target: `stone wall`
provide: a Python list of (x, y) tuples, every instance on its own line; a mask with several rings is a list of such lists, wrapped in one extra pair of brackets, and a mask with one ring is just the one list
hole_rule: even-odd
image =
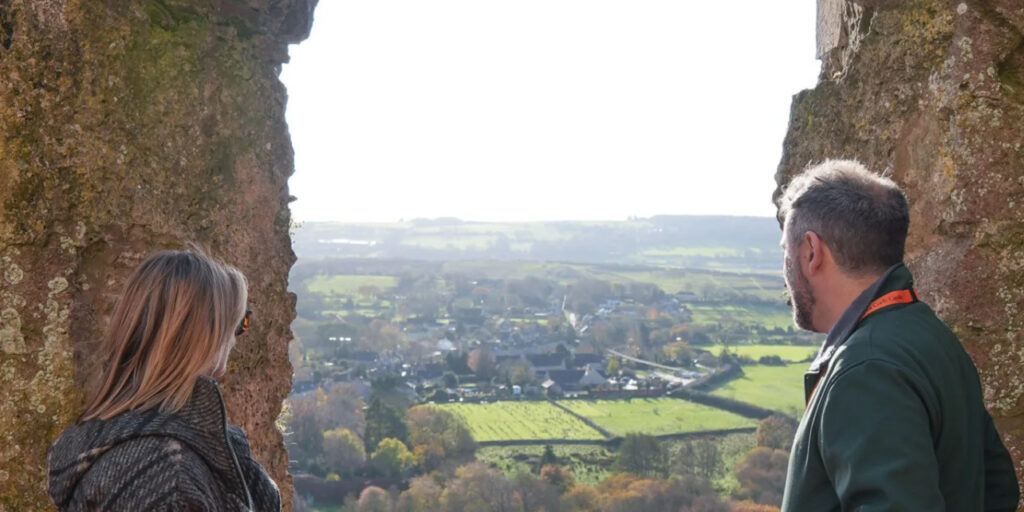
[(45, 457), (47, 445), (81, 411), (82, 391), (94, 363), (90, 356), (124, 277), (142, 258), (157, 248), (178, 248), (193, 239), (244, 271), (250, 281), (250, 302), (256, 316), (253, 329), (239, 343), (223, 384), (231, 418), (248, 430), (256, 455), (282, 487), (290, 511), (291, 496), (285, 448), (274, 421), (290, 385), (291, 368), (286, 357), (295, 298), (286, 291), (287, 272), (295, 259), (290, 246), (287, 180), (293, 169), (293, 155), (284, 119), (285, 91), (277, 76), (287, 57), (287, 44), (307, 37), (316, 0), (89, 0), (0, 0), (0, 444), (0, 511), (48, 510), (51, 506), (45, 492)]
[(894, 179), (905, 187), (913, 210), (907, 258), (923, 296), (956, 331), (980, 369), (986, 401), (1012, 454), (1020, 477), (1024, 454), (1024, 232), (1024, 4), (1018, 0), (977, 0), (960, 2), (945, 0), (819, 0), (818, 42), (823, 69), (816, 88), (796, 94), (776, 180), (780, 185), (809, 164), (828, 158), (855, 158), (878, 170), (888, 169)]

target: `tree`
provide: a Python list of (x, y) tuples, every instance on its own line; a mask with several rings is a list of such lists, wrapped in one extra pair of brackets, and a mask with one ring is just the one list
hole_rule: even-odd
[(730, 512), (779, 512), (779, 507), (768, 505), (755, 503), (751, 501), (746, 501), (742, 502), (734, 503)]
[(626, 473), (619, 473), (608, 477), (598, 485), (599, 497), (599, 510), (614, 512), (633, 512), (645, 510), (696, 512), (724, 512), (728, 509), (718, 498), (715, 492), (707, 481), (697, 477), (687, 476), (670, 479), (656, 478), (645, 478)]
[(797, 426), (797, 422), (791, 418), (778, 415), (771, 415), (759, 422), (755, 436), (756, 446), (758, 446), (789, 451), (792, 445)]
[(386, 438), (379, 441), (376, 451), (373, 452), (370, 459), (371, 466), (380, 473), (386, 476), (393, 477), (400, 476), (413, 467), (415, 463), (414, 457), (403, 442), (394, 438)]
[(389, 405), (378, 397), (374, 397), (366, 410), (366, 425), (364, 442), (367, 453), (372, 453), (376, 448), (378, 443), (385, 438), (395, 438), (404, 442), (407, 438), (407, 429), (401, 414), (396, 408)]
[(642, 476), (653, 475), (663, 475), (666, 471), (665, 453), (654, 436), (636, 433), (630, 433), (625, 436), (618, 450), (616, 465), (619, 470)]
[(360, 436), (365, 434), (365, 415), (363, 411), (365, 404), (354, 385), (349, 383), (335, 385), (327, 394), (325, 402), (321, 410), (324, 417), (326, 428), (337, 429), (347, 429)]
[(373, 320), (368, 327), (366, 332), (368, 347), (374, 350), (395, 350), (399, 348), (404, 347), (408, 344), (408, 338), (400, 328), (388, 321), (379, 318)]
[(459, 384), (459, 380), (457, 375), (450, 370), (444, 371), (444, 373), (442, 378), (445, 386), (448, 389), (453, 389), (457, 388)]
[(465, 352), (459, 351), (457, 352), (450, 352), (445, 355), (445, 364), (448, 369), (456, 374), (467, 374), (473, 372), (468, 365), (468, 354)]
[(540, 460), (540, 467), (547, 465), (558, 464), (559, 462), (557, 457), (553, 450), (552, 444), (546, 444)]
[(542, 466), (540, 473), (540, 478), (558, 489), (560, 494), (564, 492), (575, 485), (575, 476), (570, 470), (559, 464), (547, 464)]
[(595, 512), (599, 510), (598, 503), (600, 496), (596, 489), (590, 486), (577, 484), (563, 494), (560, 503), (563, 511), (572, 512)]
[(295, 457), (301, 461), (307, 461), (321, 455), (323, 447), (323, 433), (324, 423), (318, 407), (316, 395), (297, 397), (288, 400), (288, 418), (287, 425), (291, 440), (294, 444), (292, 450)]
[(557, 512), (560, 507), (560, 492), (558, 488), (541, 478), (538, 478), (527, 472), (521, 472), (516, 475), (513, 483), (522, 503), (522, 511), (534, 511)]
[(411, 479), (409, 484), (409, 488), (401, 493), (396, 508), (396, 512), (422, 512), (434, 510), (439, 502), (442, 493), (442, 489), (434, 479), (428, 476), (419, 476)]
[(617, 375), (621, 369), (621, 364), (618, 358), (612, 357), (611, 359), (610, 357), (606, 366), (606, 373), (609, 377)]
[(349, 476), (364, 465), (366, 456), (362, 440), (349, 429), (334, 429), (323, 432), (323, 452), (327, 469), (340, 475)]
[(446, 410), (427, 405), (421, 405), (410, 408), (405, 415), (405, 420), (409, 433), (408, 439), (415, 452), (422, 457), (425, 465), (430, 468), (436, 467), (437, 463), (446, 458), (472, 454), (476, 447), (475, 443), (469, 430), (462, 420)]
[(754, 447), (737, 466), (735, 474), (741, 488), (738, 497), (751, 499), (759, 503), (780, 506), (785, 483), (788, 464), (788, 455), (786, 451), (764, 447)]
[(480, 462), (472, 462), (456, 469), (455, 478), (451, 480), (441, 496), (441, 509), (446, 512), (509, 512), (522, 510), (522, 500), (512, 484), (499, 470), (493, 469)]
[(391, 504), (390, 496), (385, 490), (375, 486), (368, 486), (361, 493), (357, 503), (357, 512), (390, 512)]
[(505, 372), (509, 383), (516, 385), (525, 385), (534, 383), (536, 380), (536, 373), (529, 362), (520, 360), (509, 363)]
[(687, 441), (681, 444), (674, 460), (673, 469), (675, 473), (693, 475), (709, 480), (713, 479), (724, 473), (724, 462), (719, 451), (717, 442), (713, 439), (697, 439)]
[(470, 352), (467, 363), (469, 367), (476, 375), (482, 379), (487, 380), (495, 376), (497, 368), (496, 359), (492, 353), (486, 347), (481, 347)]
[(666, 357), (672, 361), (688, 366), (691, 365), (694, 357), (694, 353), (688, 342), (679, 340), (665, 344), (662, 349)]

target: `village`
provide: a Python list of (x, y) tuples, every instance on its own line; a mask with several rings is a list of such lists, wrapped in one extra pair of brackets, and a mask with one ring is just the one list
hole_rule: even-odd
[[(361, 345), (350, 336), (328, 335), (319, 344), (335, 347), (312, 365), (296, 365), (293, 394), (302, 394), (318, 388), (328, 389), (339, 383), (353, 384), (365, 400), (369, 398), (372, 380), (384, 377), (395, 379), (397, 389), (412, 403), (432, 402), (620, 396), (624, 393), (650, 395), (664, 394), (682, 386), (702, 384), (730, 361), (700, 347), (688, 347), (672, 359), (664, 355), (645, 360), (635, 346), (626, 344), (602, 349), (583, 341), (595, 326), (608, 323), (643, 324), (648, 311), (671, 312), (677, 321), (684, 321), (690, 314), (685, 304), (697, 298), (691, 291), (664, 296), (652, 304), (641, 304), (632, 299), (608, 298), (601, 302), (595, 312), (576, 319), (576, 314), (561, 311), (562, 304), (556, 300), (548, 308), (511, 309), (503, 316), (487, 318), (480, 307), (455, 308), (437, 320), (412, 318), (397, 324), (406, 342), (403, 350), (379, 351), (356, 348)], [(550, 318), (563, 318), (568, 329), (552, 328)], [(459, 334), (463, 332), (494, 334), (489, 340)], [(567, 331), (577, 336), (566, 336)]]

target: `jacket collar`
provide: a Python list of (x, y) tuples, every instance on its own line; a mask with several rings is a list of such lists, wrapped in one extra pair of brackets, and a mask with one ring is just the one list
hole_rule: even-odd
[(203, 459), (213, 471), (216, 477), (223, 480), (227, 493), (252, 509), (252, 503), (238, 461), (228, 438), (226, 409), (217, 381), (210, 377), (200, 376), (186, 405), (175, 414), (161, 414), (158, 407), (144, 411), (127, 411), (107, 420), (92, 420), (68, 427), (50, 447), (48, 458), (50, 493), (58, 505), (68, 503), (78, 482), (104, 453), (118, 444), (145, 436), (167, 436), (182, 442)]
[(861, 318), (872, 302), (877, 298), (892, 291), (913, 288), (913, 278), (908, 268), (901, 262), (890, 267), (883, 275), (864, 290), (844, 311), (828, 333), (815, 359), (808, 370), (808, 374), (820, 375), (827, 367), (836, 351), (844, 344), (860, 324)]

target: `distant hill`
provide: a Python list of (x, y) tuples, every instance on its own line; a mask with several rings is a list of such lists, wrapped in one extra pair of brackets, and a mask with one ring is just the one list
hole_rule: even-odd
[(628, 264), (751, 272), (778, 272), (781, 266), (780, 231), (776, 219), (766, 217), (693, 216), (658, 216), (624, 221), (571, 221), (504, 223), (462, 221), (454, 218), (420, 219), (397, 223), (350, 223), (322, 222), (306, 223), (296, 229), (293, 239), (295, 251), (300, 259), (359, 258), (411, 259), (434, 261), (472, 260), (512, 260)]

